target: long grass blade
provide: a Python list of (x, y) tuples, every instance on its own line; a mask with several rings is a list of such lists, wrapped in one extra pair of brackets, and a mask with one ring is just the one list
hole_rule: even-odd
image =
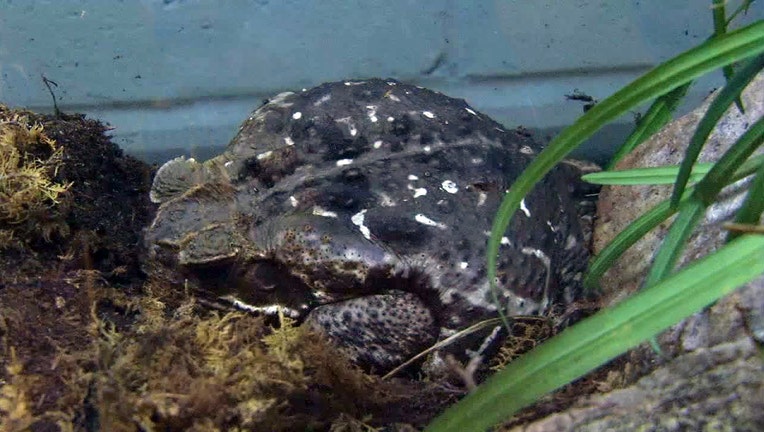
[[(587, 174), (580, 178), (590, 183), (605, 185), (642, 185), (671, 184), (675, 184), (679, 170), (679, 165), (669, 165), (665, 166), (629, 169), (625, 170), (605, 171)], [(713, 165), (713, 163), (699, 163), (694, 166), (690, 175), (690, 184), (699, 181), (704, 175), (708, 173)]]
[[(676, 209), (671, 208), (668, 198), (646, 212), (619, 233), (595, 258), (591, 264), (584, 281), (584, 288), (593, 289), (597, 287), (601, 277), (623, 253), (646, 234), (675, 213)], [(748, 159), (728, 181), (732, 183), (762, 169), (764, 165), (764, 154)], [(686, 200), (695, 189), (688, 187), (682, 200)]]
[[(758, 224), (764, 211), (764, 164), (761, 164), (749, 188), (746, 198), (736, 214), (735, 223), (740, 224), (748, 224), (753, 225)], [(726, 240), (729, 241), (739, 236), (741, 233), (737, 231), (730, 231)]]
[(718, 122), (733, 102), (738, 99), (743, 90), (764, 67), (764, 55), (760, 55), (753, 58), (736, 74), (731, 79), (709, 106), (708, 110), (698, 124), (683, 159), (671, 198), (671, 206), (676, 206), (690, 178), (692, 168), (709, 136)]
[(728, 18), (727, 21), (727, 25), (729, 25), (740, 13), (747, 14), (748, 10), (752, 4), (754, 0), (744, 0), (744, 2), (740, 5), (738, 7)]
[(645, 282), (647, 286), (656, 283), (670, 274), (684, 250), (686, 243), (695, 227), (703, 218), (707, 207), (712, 204), (720, 191), (726, 185), (733, 174), (756, 149), (764, 140), (764, 118), (761, 118), (744, 133), (730, 149), (726, 151), (705, 177), (697, 184), (691, 196), (680, 208), (679, 215), (672, 225), (657, 254)]
[(683, 99), (692, 82), (690, 81), (661, 96), (655, 100), (648, 110), (637, 123), (636, 127), (610, 160), (606, 168), (611, 169), (624, 157), (640, 144), (659, 130), (672, 119), (672, 114)]
[(663, 241), (659, 250), (655, 257), (648, 274), (644, 282), (644, 286), (650, 286), (663, 279), (672, 271), (680, 257), (689, 238), (696, 226), (704, 217), (706, 208), (700, 200), (696, 199), (694, 195), (691, 195), (688, 200), (683, 203), (679, 210), (679, 214), (672, 224), (670, 229)]
[(713, 167), (696, 186), (694, 194), (698, 196), (703, 202), (707, 206), (713, 203), (716, 196), (727, 183), (728, 185), (728, 180), (733, 174), (750, 156), (764, 141), (764, 116), (753, 123), (748, 129), (726, 153), (717, 161)]
[[(725, 5), (728, 0), (713, 0), (712, 12), (714, 28), (714, 35), (711, 37), (719, 37), (727, 32), (728, 21), (726, 15), (726, 9)], [(723, 67), (722, 69), (724, 77), (728, 84), (734, 74), (734, 68), (732, 64)], [(743, 110), (742, 102), (738, 96), (735, 100), (736, 104), (741, 111)]]
[(591, 263), (583, 282), (585, 289), (592, 290), (599, 287), (599, 280), (620, 256), (628, 249), (653, 229), (673, 215), (677, 211), (669, 205), (669, 201), (665, 200), (635, 220), (626, 228), (619, 233), (595, 258)]
[(734, 240), (714, 253), (694, 263), (650, 289), (642, 291), (613, 307), (602, 311), (569, 328), (514, 362), (488, 380), (476, 390), (435, 419), (426, 430), (434, 432), (469, 431), (484, 431), (535, 401), (540, 396), (584, 375), (604, 363), (715, 301), (764, 272), (764, 236), (748, 234)]

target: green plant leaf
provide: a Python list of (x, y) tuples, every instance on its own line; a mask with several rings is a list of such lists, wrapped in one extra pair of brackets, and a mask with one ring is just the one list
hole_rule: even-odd
[[(621, 170), (603, 171), (584, 175), (580, 178), (590, 183), (606, 185), (638, 185), (661, 184), (671, 184), (675, 183), (679, 170), (679, 165), (670, 165), (666, 166)], [(690, 177), (690, 182), (698, 182), (706, 173), (707, 175), (714, 163), (698, 163), (693, 168)]]
[(738, 99), (743, 90), (764, 67), (764, 55), (760, 55), (751, 59), (726, 85), (709, 106), (707, 111), (698, 124), (683, 159), (671, 198), (671, 205), (676, 207), (690, 177), (692, 168), (709, 136), (718, 122), (733, 102)]
[[(719, 37), (727, 32), (728, 21), (726, 15), (726, 9), (725, 5), (728, 0), (713, 0), (712, 12), (714, 25), (714, 35), (711, 37)], [(728, 84), (734, 73), (734, 68), (732, 64), (723, 67), (722, 69), (724, 77)], [(736, 104), (741, 111), (743, 111), (742, 102), (738, 96), (735, 100)]]
[(586, 290), (591, 290), (599, 287), (599, 280), (620, 256), (629, 248), (653, 229), (673, 215), (676, 211), (669, 206), (669, 201), (665, 200), (639, 217), (617, 235), (595, 258), (590, 265), (583, 283)]
[[(591, 264), (584, 281), (584, 288), (593, 289), (597, 287), (600, 278), (624, 252), (645, 235), (676, 212), (670, 205), (668, 198), (646, 212), (619, 233), (595, 258)], [(760, 155), (747, 160), (728, 181), (732, 183), (762, 169), (764, 165), (764, 155)], [(695, 189), (689, 187), (685, 192), (683, 200), (687, 199)]]
[[(570, 152), (606, 124), (641, 104), (686, 83), (703, 74), (740, 59), (756, 55), (764, 51), (764, 21), (760, 20), (750, 25), (712, 39), (665, 62), (593, 107), (572, 125), (561, 132), (532, 162), (516, 180), (505, 195), (495, 218), (487, 250), (487, 269), (493, 297), (497, 300), (495, 285), (497, 259), (500, 245), (500, 241), (521, 201), (534, 186), (547, 173)], [(499, 313), (506, 322), (503, 309), (499, 306)]]
[(584, 375), (604, 363), (715, 301), (764, 272), (764, 235), (746, 234), (732, 241), (714, 253), (694, 263), (648, 290), (642, 291), (613, 307), (602, 311), (567, 329), (509, 365), (505, 369), (490, 378), (473, 392), (435, 419), (426, 430), (434, 432), (469, 431), (483, 431), (507, 418), (522, 408), (532, 403), (540, 396)]
[(680, 205), (679, 213), (661, 244), (661, 246), (653, 261), (651, 268), (644, 282), (645, 286), (653, 285), (657, 282), (665, 278), (673, 269), (681, 255), (687, 242), (695, 227), (704, 217), (706, 208), (700, 200), (695, 199), (694, 193)]
[(689, 81), (656, 99), (647, 111), (638, 122), (635, 128), (611, 159), (606, 168), (611, 169), (625, 156), (660, 129), (672, 119), (672, 114), (683, 99), (693, 81)]
[(687, 240), (696, 226), (703, 218), (706, 208), (714, 202), (718, 194), (736, 171), (764, 140), (764, 117), (755, 122), (719, 160), (696, 186), (692, 194), (680, 208), (679, 215), (672, 225), (657, 254), (645, 282), (648, 286), (657, 282), (672, 272), (685, 247)]
[(753, 123), (748, 129), (737, 141), (714, 165), (710, 171), (705, 175), (701, 181), (696, 184), (694, 193), (707, 206), (713, 203), (715, 198), (724, 186), (728, 183), (729, 179), (750, 156), (764, 141), (764, 116)]
[(744, 2), (731, 14), (727, 20), (727, 25), (728, 25), (741, 13), (747, 14), (748, 10), (754, 1), (755, 0), (744, 0)]
[[(741, 224), (758, 224), (764, 209), (764, 164), (761, 164), (749, 188), (746, 198), (741, 206), (736, 213), (735, 222)], [(742, 234), (735, 231), (730, 231), (727, 238), (728, 242)]]

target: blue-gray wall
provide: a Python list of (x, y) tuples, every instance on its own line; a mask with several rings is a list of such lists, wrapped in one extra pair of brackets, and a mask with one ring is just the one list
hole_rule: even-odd
[[(0, 2), (0, 102), (50, 112), (52, 100), (41, 78), (42, 74), (59, 85), (54, 89), (63, 110), (84, 112), (113, 124), (115, 141), (131, 153), (156, 161), (183, 151), (205, 157), (211, 147), (221, 147), (235, 134), (237, 126), (262, 99), (282, 90), (310, 87), (324, 81), (375, 76), (392, 77), (436, 89), (463, 99), (510, 127), (523, 125), (548, 136), (571, 122), (582, 113), (582, 106), (563, 97), (576, 89), (601, 99), (663, 60), (704, 40), (711, 30), (710, 0), (625, 1), (533, 0), (459, 1), (455, 0), (319, 1), (295, 0), (79, 0), (8, 0)], [(600, 146), (612, 145), (629, 127), (628, 117), (596, 138)], [(695, 85), (692, 95), (696, 101), (721, 82), (718, 76)], [(763, 2), (755, 2), (746, 23), (764, 16)], [(727, 2), (731, 11), (740, 1)]]

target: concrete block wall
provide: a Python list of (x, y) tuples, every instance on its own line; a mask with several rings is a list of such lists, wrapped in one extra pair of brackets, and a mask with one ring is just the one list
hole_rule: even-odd
[[(711, 0), (628, 1), (550, 0), (387, 0), (269, 0), (7, 0), (0, 3), (0, 102), (51, 112), (52, 102), (41, 76), (58, 83), (54, 90), (62, 110), (83, 112), (113, 124), (115, 141), (129, 152), (155, 162), (183, 153), (203, 158), (219, 150), (235, 134), (238, 125), (261, 100), (281, 91), (309, 87), (325, 81), (376, 76), (391, 77), (429, 87), (463, 99), (509, 127), (523, 125), (546, 137), (573, 121), (582, 113), (582, 105), (564, 98), (576, 89), (601, 99), (662, 61), (704, 40), (711, 32)], [(588, 148), (589, 156), (600, 158), (630, 129), (630, 118), (624, 118), (621, 123), (600, 133)], [(693, 86), (691, 100), (697, 101), (722, 82), (718, 74)], [(764, 17), (764, 7), (756, 1), (743, 23)], [(734, 9), (740, 0), (730, 0), (727, 8)]]

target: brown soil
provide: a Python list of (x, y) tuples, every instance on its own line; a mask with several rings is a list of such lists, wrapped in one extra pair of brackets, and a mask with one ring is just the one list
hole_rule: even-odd
[[(0, 115), (24, 114), (30, 125), (36, 124), (64, 150), (59, 164), (48, 171), (53, 182), (72, 185), (45, 214), (35, 214), (22, 224), (13, 225), (0, 220), (0, 230), (16, 233), (0, 243), (0, 431), (192, 430), (363, 430), (368, 426), (402, 424), (422, 426), (463, 391), (407, 380), (384, 382), (353, 367), (319, 337), (286, 323), (276, 331), (257, 318), (239, 313), (222, 314), (202, 308), (184, 293), (168, 292), (160, 279), (148, 280), (140, 268), (141, 234), (156, 210), (147, 197), (154, 168), (124, 154), (108, 137), (108, 126), (80, 115), (45, 116), (23, 111), (12, 111), (0, 105)], [(48, 155), (34, 154), (38, 160)]]

